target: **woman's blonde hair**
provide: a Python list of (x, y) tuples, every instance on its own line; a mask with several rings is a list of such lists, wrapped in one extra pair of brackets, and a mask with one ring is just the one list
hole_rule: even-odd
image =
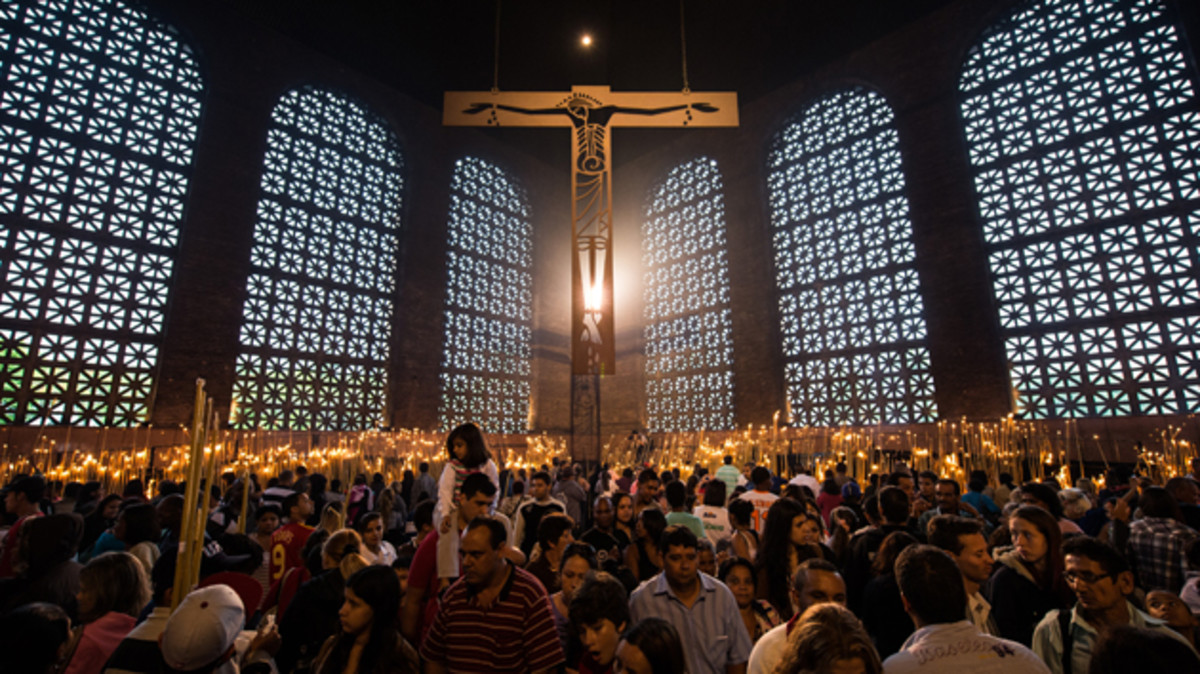
[(343, 515), (342, 517), (343, 506), (340, 502), (332, 501), (324, 506), (321, 513), (319, 528), (329, 531), (331, 534), (337, 531), (343, 524)]
[(368, 566), (367, 560), (360, 554), (363, 547), (363, 542), (358, 532), (352, 529), (344, 528), (336, 531), (324, 542), (322, 549), (323, 558), (332, 561), (339, 568), (344, 580), (360, 569)]
[(857, 658), (862, 662), (867, 674), (881, 674), (882, 664), (869, 636), (854, 614), (839, 604), (823, 603), (809, 607), (796, 624), (789, 635), (784, 656), (774, 671), (778, 674), (812, 673), (817, 674), (831, 671), (837, 661)]
[(80, 622), (85, 623), (93, 621), (112, 611), (118, 612), (136, 618), (152, 597), (147, 575), (141, 563), (131, 553), (120, 551), (102, 554), (92, 559), (80, 572), (80, 584), (87, 587), (94, 597), (94, 603), (88, 614), (79, 616)]

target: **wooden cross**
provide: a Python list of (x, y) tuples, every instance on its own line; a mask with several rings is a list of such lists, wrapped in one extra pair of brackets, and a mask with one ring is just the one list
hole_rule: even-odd
[(607, 86), (576, 86), (569, 92), (446, 92), (443, 123), (449, 126), (542, 126), (573, 127), (572, 148), (572, 371), (578, 375), (603, 375), (615, 372), (614, 333), (612, 303), (612, 181), (610, 128), (621, 126), (660, 127), (726, 127), (739, 125), (735, 92), (611, 92)]

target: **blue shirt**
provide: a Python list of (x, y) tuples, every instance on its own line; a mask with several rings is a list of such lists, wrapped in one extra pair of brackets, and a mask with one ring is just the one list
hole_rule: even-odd
[(724, 674), (727, 666), (743, 664), (748, 661), (752, 645), (731, 591), (724, 584), (699, 571), (700, 592), (690, 609), (671, 590), (664, 574), (660, 573), (635, 590), (630, 600), (631, 617), (633, 624), (647, 617), (657, 617), (669, 621), (680, 635), (689, 674)]
[(994, 501), (982, 492), (969, 491), (961, 496), (961, 500), (969, 504), (982, 514), (991, 513), (1000, 513), (1001, 511)]

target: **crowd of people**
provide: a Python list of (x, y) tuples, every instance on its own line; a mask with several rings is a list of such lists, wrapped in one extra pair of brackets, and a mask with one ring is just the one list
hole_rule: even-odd
[(658, 467), (547, 465), (535, 470), (499, 470), (478, 428), (466, 423), (447, 434), (445, 466), (436, 480), (426, 464), (388, 484), (382, 474), (360, 475), (347, 488), (301, 465), (243, 483), (231, 472), (199, 491), (209, 501), (198, 585), (181, 598), (173, 596), (185, 506), (182, 485), (161, 481), (150, 498), (136, 478), (112, 495), (95, 483), (49, 484), (39, 475), (20, 476), (4, 487), (5, 534), (0, 544), (0, 672), (91, 674), (140, 672), (575, 672), (583, 673), (958, 672), (1109, 673), (1144, 668), (1200, 672), (1200, 457), (1192, 460), (1189, 473), (1161, 484), (1113, 466), (1101, 482), (1015, 481), (1012, 475), (975, 472), (961, 482), (899, 464), (860, 483), (840, 465), (818, 477), (801, 468), (790, 475), (730, 457), (712, 474), (698, 465), (686, 474)]

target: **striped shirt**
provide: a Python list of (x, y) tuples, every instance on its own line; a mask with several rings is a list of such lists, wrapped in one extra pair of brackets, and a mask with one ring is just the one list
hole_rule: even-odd
[(564, 655), (557, 635), (549, 598), (542, 586), (530, 573), (517, 567), (510, 567), (510, 574), (498, 596), (488, 608), (481, 607), (474, 600), (475, 593), (463, 579), (459, 579), (446, 591), (436, 618), (421, 648), (421, 654), (425, 659), (445, 665), (448, 670), (458, 672), (523, 672), (553, 668), (564, 662)]
[(662, 573), (647, 581), (632, 594), (630, 602), (632, 624), (648, 617), (658, 617), (670, 622), (679, 634), (687, 662), (687, 671), (691, 674), (725, 674), (727, 666), (747, 664), (752, 645), (733, 594), (724, 584), (701, 572), (699, 576), (700, 593), (690, 608), (677, 598)]

